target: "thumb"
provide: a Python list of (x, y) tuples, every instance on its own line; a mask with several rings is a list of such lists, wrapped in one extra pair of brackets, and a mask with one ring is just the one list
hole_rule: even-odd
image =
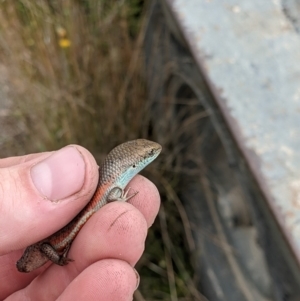
[(96, 187), (98, 179), (98, 167), (92, 155), (85, 149), (76, 145), (72, 145), (63, 148), (56, 152), (36, 154), (29, 156), (10, 158), (0, 160), (0, 255), (25, 247), (48, 236), (61, 228), (71, 220), (90, 199)]

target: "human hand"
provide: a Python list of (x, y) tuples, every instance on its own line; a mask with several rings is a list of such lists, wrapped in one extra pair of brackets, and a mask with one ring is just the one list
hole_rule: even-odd
[(139, 175), (132, 180), (129, 186), (139, 193), (128, 202), (113, 202), (105, 206), (95, 213), (82, 229), (74, 241), (68, 254), (74, 261), (63, 267), (50, 263), (28, 274), (24, 274), (17, 271), (15, 263), (22, 255), (24, 248), (46, 237), (60, 229), (72, 219), (84, 206), (92, 196), (98, 182), (98, 167), (92, 155), (85, 149), (76, 145), (72, 145), (55, 152), (50, 152), (10, 158), (0, 160), (0, 300), (50, 300), (103, 300), (107, 301), (118, 300), (132, 300), (132, 295), (138, 284), (139, 278), (133, 267), (142, 254), (148, 227), (152, 224), (158, 211), (160, 198), (156, 187), (147, 179)]

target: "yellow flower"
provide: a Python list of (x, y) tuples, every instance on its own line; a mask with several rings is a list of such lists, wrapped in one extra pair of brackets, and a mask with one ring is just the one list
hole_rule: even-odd
[(70, 47), (71, 43), (72, 42), (68, 39), (66, 38), (63, 38), (59, 39), (59, 46), (62, 48), (66, 48)]

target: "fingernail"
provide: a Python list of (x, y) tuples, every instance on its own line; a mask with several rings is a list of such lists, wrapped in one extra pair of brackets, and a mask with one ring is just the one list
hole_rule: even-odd
[(62, 149), (56, 152), (46, 159), (31, 168), (31, 177), (34, 184), (38, 191), (44, 196), (53, 201), (56, 201), (72, 195), (80, 190), (84, 184), (85, 172), (85, 163), (83, 158), (79, 151), (75, 147), (69, 146)]
[(140, 283), (140, 278), (139, 274), (135, 268), (133, 268), (134, 271), (136, 275), (136, 282), (137, 280), (135, 291), (137, 289)]

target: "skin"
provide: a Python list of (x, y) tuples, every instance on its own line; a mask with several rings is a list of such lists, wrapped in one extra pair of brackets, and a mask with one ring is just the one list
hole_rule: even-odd
[[(0, 300), (80, 300), (132, 300), (132, 296), (138, 284), (139, 278), (133, 267), (143, 253), (147, 230), (153, 222), (158, 211), (160, 200), (156, 187), (147, 179), (138, 175), (127, 185), (139, 193), (127, 203), (121, 203), (113, 202), (105, 206), (92, 216), (75, 239), (68, 255), (75, 261), (63, 267), (52, 264), (48, 264), (28, 274), (19, 273), (14, 265), (27, 246), (46, 237), (59, 229), (75, 216), (90, 199), (96, 187), (98, 178), (98, 166), (90, 153), (79, 145), (70, 146), (76, 149), (84, 161), (84, 169), (75, 171), (75, 180), (69, 186), (75, 185), (70, 196), (66, 191), (56, 191), (50, 195), (55, 198), (46, 197), (35, 186), (31, 177), (31, 171), (32, 167), (52, 155), (50, 152), (10, 158), (0, 159)], [(71, 164), (66, 161), (64, 164)]]

